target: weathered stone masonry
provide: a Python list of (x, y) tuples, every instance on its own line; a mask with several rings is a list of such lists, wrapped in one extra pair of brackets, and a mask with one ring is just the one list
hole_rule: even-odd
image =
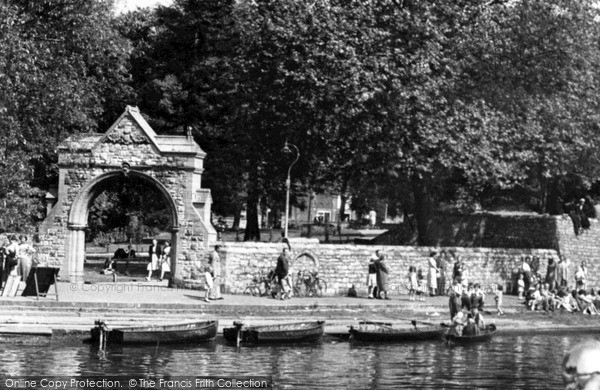
[(210, 223), (210, 210), (212, 201), (209, 190), (201, 188), (201, 178), (205, 154), (190, 136), (160, 136), (154, 132), (135, 107), (129, 107), (105, 134), (88, 134), (67, 140), (59, 147), (59, 187), (57, 201), (40, 228), (40, 242), (37, 246), (38, 253), (37, 260), (42, 265), (61, 267), (61, 278), (81, 283), (83, 275), (83, 264), (85, 253), (85, 234), (89, 207), (108, 180), (135, 178), (158, 190), (167, 205), (171, 215), (172, 253), (175, 259), (173, 263), (173, 283), (180, 284), (194, 277), (196, 267), (199, 260), (205, 257), (208, 244), (216, 239), (216, 233)]
[[(430, 251), (452, 250), (465, 259), (469, 274), (469, 280), (490, 286), (500, 284), (509, 287), (519, 267), (522, 256), (537, 256), (541, 258), (540, 269), (544, 275), (548, 257), (557, 257), (556, 251), (547, 249), (509, 249), (487, 248), (441, 248), (394, 246), (323, 245), (312, 242), (293, 242), (291, 256), (296, 260), (291, 263), (291, 273), (295, 274), (300, 270), (315, 270), (319, 272), (319, 276), (326, 280), (328, 285), (327, 295), (344, 295), (352, 285), (363, 295), (366, 290), (366, 276), (368, 260), (375, 250), (380, 249), (386, 256), (386, 263), (390, 271), (389, 278), (391, 292), (397, 289), (397, 285), (406, 282), (409, 265), (413, 265), (427, 273), (427, 261)], [(275, 267), (277, 258), (282, 248), (282, 244), (252, 243), (228, 243), (223, 246), (222, 260), (225, 265), (227, 279), (226, 283), (227, 291), (231, 293), (241, 293), (252, 281), (253, 276), (260, 271), (266, 273)], [(446, 274), (450, 279), (453, 265), (448, 262)]]

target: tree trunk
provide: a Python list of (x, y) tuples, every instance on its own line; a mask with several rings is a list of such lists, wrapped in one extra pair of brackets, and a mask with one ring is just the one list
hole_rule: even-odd
[(415, 208), (415, 214), (418, 233), (418, 245), (427, 246), (431, 245), (432, 242), (429, 236), (428, 227), (431, 217), (431, 200), (428, 187), (427, 179), (418, 177), (416, 174), (411, 178), (412, 190), (414, 196)]
[(563, 208), (560, 201), (560, 192), (559, 183), (560, 183), (559, 179), (555, 177), (549, 180), (547, 188), (547, 203), (546, 207), (547, 211), (550, 215), (559, 215), (563, 213)]
[(244, 241), (260, 241), (260, 230), (258, 220), (259, 190), (259, 186), (258, 173), (255, 171), (251, 173), (248, 184), (247, 209), (247, 223), (244, 236)]
[(239, 228), (241, 216), (241, 212), (243, 211), (241, 207), (237, 207), (235, 211), (234, 216), (232, 228), (234, 230), (238, 230)]

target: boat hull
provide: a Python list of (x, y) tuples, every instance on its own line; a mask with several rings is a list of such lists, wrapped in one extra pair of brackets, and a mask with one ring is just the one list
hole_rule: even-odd
[[(171, 344), (210, 341), (216, 337), (218, 325), (218, 321), (211, 321), (193, 322), (177, 324), (154, 326), (141, 326), (116, 328), (108, 331), (106, 337), (107, 344), (151, 344), (164, 343)], [(99, 342), (100, 336), (100, 329), (98, 326), (91, 329), (92, 337), (92, 342)]]
[(489, 325), (477, 335), (467, 336), (460, 336), (452, 334), (446, 334), (445, 337), (448, 343), (464, 344), (468, 344), (481, 342), (485, 342), (491, 340), (496, 331), (496, 326), (493, 324)]
[(313, 342), (321, 339), (324, 332), (324, 321), (317, 321), (313, 322), (307, 322), (287, 324), (260, 326), (226, 328), (223, 331), (223, 336), (227, 342), (237, 343), (239, 331), (240, 342), (251, 344), (288, 343)]
[(431, 340), (443, 338), (444, 330), (440, 327), (434, 327), (410, 329), (398, 329), (388, 328), (366, 329), (356, 328), (350, 327), (350, 339), (357, 341), (380, 342), (409, 342)]

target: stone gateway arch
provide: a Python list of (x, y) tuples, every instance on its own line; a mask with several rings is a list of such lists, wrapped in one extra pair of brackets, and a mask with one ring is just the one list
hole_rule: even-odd
[(135, 107), (128, 106), (125, 111), (104, 134), (85, 134), (68, 138), (59, 147), (59, 174), (58, 193), (54, 204), (40, 228), (40, 241), (38, 247), (38, 261), (43, 265), (61, 267), (61, 279), (78, 283), (83, 281), (83, 268), (85, 257), (85, 234), (90, 206), (98, 194), (102, 192), (107, 183), (113, 180), (138, 180), (158, 192), (168, 210), (172, 247), (172, 262), (171, 285), (193, 285), (200, 275), (199, 268), (209, 245), (216, 240), (216, 233), (210, 222), (212, 201), (209, 189), (201, 188), (201, 181), (205, 154), (189, 133), (185, 136), (157, 135)]

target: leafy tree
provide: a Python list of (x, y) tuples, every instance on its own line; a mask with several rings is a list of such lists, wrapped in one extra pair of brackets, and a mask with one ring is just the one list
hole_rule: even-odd
[(114, 119), (116, 107), (121, 111), (124, 102), (132, 92), (127, 85), (127, 44), (113, 29), (110, 13), (111, 3), (106, 1), (50, 0), (13, 0), (0, 3), (0, 151), (3, 156), (2, 181), (18, 188), (4, 191), (0, 195), (3, 207), (0, 217), (8, 230), (22, 225), (31, 227), (38, 214), (42, 192), (35, 188), (44, 188), (56, 180), (57, 145), (71, 134), (96, 130), (98, 125)]

